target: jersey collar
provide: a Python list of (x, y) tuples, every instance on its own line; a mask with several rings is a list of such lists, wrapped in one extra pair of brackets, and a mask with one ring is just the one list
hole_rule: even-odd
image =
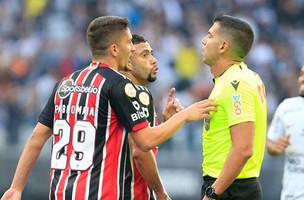
[(219, 76), (215, 78), (214, 79), (214, 80), (215, 85), (218, 81), (219, 80), (228, 75), (240, 70), (246, 69), (248, 68), (246, 64), (243, 62), (238, 63), (234, 64), (225, 71)]
[(104, 63), (103, 63), (96, 61), (92, 61), (90, 65), (93, 66), (104, 67), (108, 67), (111, 65)]

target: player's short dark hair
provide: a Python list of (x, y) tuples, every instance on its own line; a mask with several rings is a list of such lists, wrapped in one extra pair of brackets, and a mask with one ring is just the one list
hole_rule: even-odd
[(132, 42), (135, 46), (135, 44), (144, 43), (148, 41), (142, 36), (137, 34), (136, 34), (132, 34)]
[(243, 58), (247, 55), (250, 50), (253, 43), (254, 38), (254, 34), (252, 29), (248, 23), (238, 18), (232, 16), (226, 15), (218, 15), (214, 18), (213, 23), (218, 22), (220, 25), (221, 32), (229, 35), (232, 41), (232, 46), (234, 52), (238, 57)]
[(96, 58), (107, 55), (107, 48), (113, 43), (117, 41), (120, 37), (120, 33), (128, 28), (129, 22), (127, 18), (115, 16), (103, 16), (101, 17), (95, 18), (89, 25), (87, 31), (87, 38), (88, 44), (91, 50), (93, 57)]

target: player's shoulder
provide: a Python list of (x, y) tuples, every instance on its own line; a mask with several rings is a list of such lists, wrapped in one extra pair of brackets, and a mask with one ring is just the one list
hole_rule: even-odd
[(303, 97), (290, 97), (292, 98), (287, 98), (282, 101), (279, 105), (278, 108), (281, 110), (287, 110), (296, 108), (300, 107), (298, 105), (302, 106), (303, 102)]
[(124, 85), (131, 82), (125, 75), (115, 70), (108, 67), (106, 68), (102, 68), (101, 74), (106, 80), (106, 85), (113, 86), (114, 86), (114, 88), (119, 86)]

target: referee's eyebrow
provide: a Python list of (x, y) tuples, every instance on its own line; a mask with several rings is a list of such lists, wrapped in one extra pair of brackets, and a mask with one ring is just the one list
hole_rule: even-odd
[(213, 37), (213, 36), (209, 30), (208, 33), (208, 34)]

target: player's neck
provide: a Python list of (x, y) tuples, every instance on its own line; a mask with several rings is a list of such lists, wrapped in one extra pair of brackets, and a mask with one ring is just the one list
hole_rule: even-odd
[(215, 78), (219, 77), (220, 76), (228, 69), (233, 65), (237, 63), (240, 63), (241, 61), (232, 60), (224, 59), (219, 59), (217, 63), (212, 66), (211, 71), (211, 72)]
[(116, 60), (110, 57), (106, 56), (104, 57), (96, 58), (95, 60), (93, 57), (93, 61), (95, 61), (101, 63), (108, 64), (110, 68), (111, 68), (117, 71), (119, 70), (118, 68), (118, 64)]
[(145, 86), (148, 84), (146, 83), (145, 83), (142, 81), (138, 79), (129, 71), (128, 72), (124, 71), (123, 74), (129, 78), (133, 84), (138, 85)]

